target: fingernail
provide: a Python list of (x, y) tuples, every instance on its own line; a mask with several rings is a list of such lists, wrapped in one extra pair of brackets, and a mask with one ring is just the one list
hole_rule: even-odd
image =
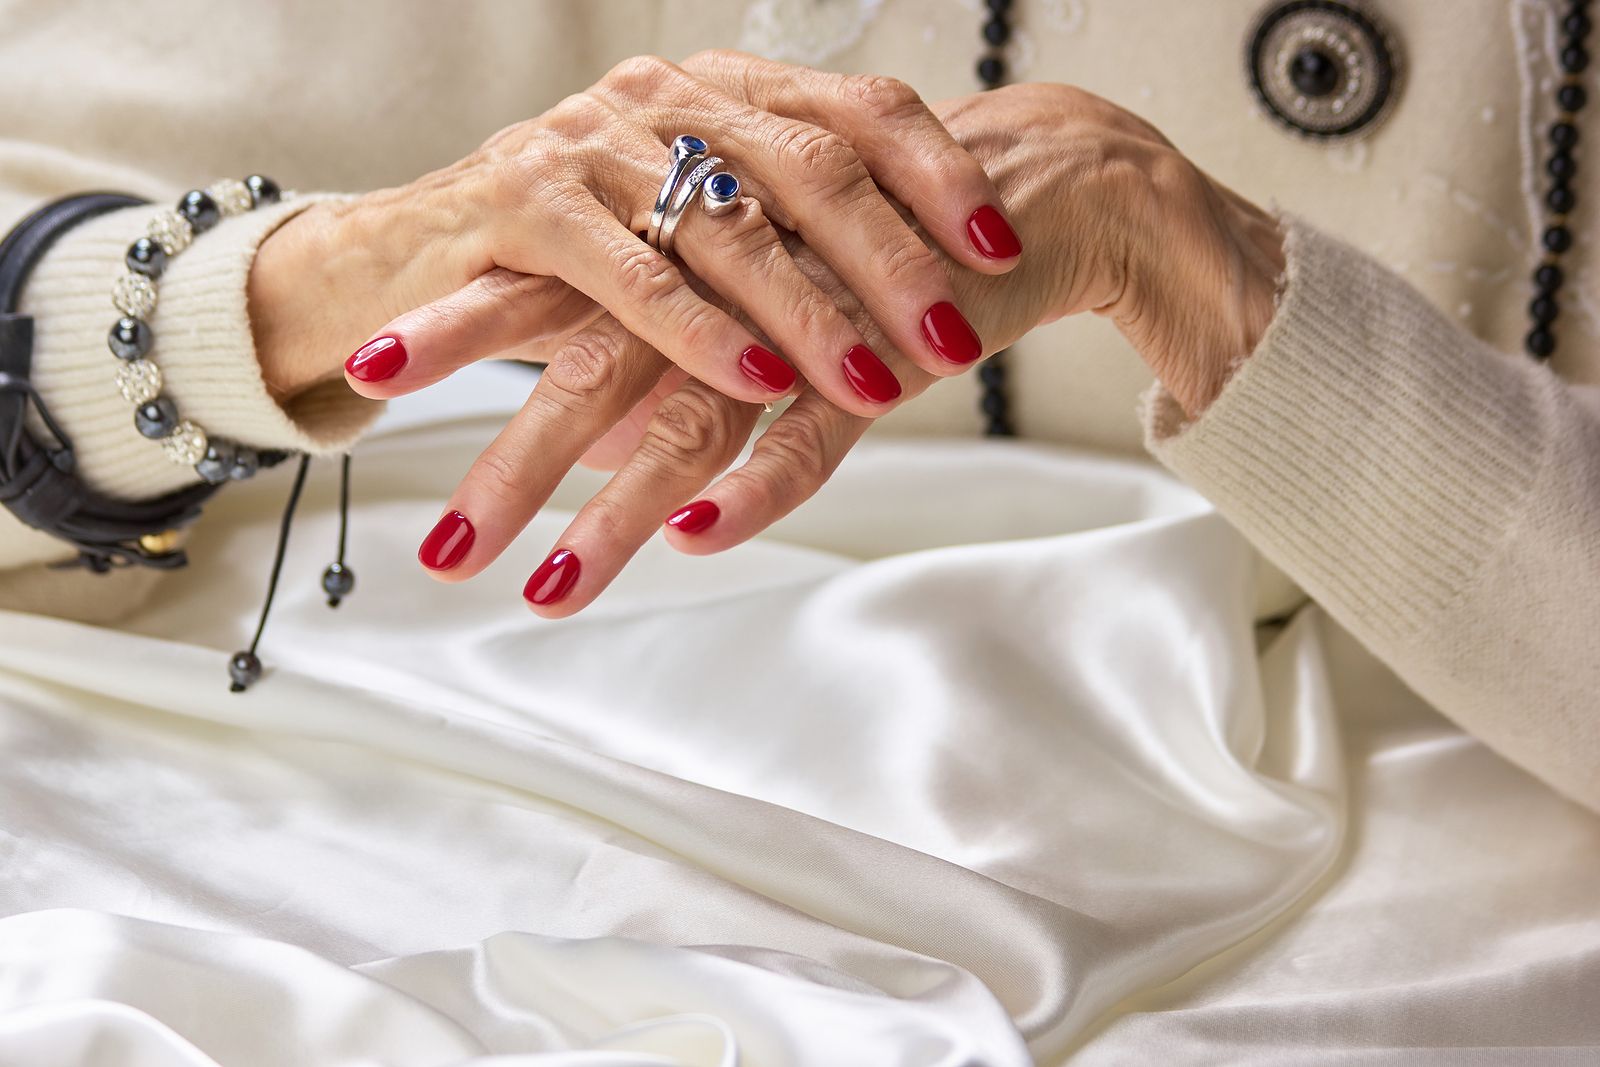
[(1013, 258), (1021, 254), (1022, 246), (1015, 232), (998, 210), (986, 204), (978, 209), (968, 218), (967, 227), (970, 241), (976, 250), (986, 258), (1000, 260)]
[(475, 540), (475, 530), (471, 522), (460, 511), (452, 511), (440, 518), (418, 549), (418, 560), (428, 569), (438, 571), (451, 569), (462, 561)]
[(391, 378), (403, 368), (407, 361), (407, 351), (398, 337), (386, 336), (374, 339), (356, 351), (345, 363), (345, 369), (352, 377), (364, 382), (377, 382)]
[(711, 527), (720, 518), (720, 509), (713, 500), (697, 500), (685, 506), (666, 519), (666, 524), (686, 534), (698, 534)]
[(581, 570), (580, 560), (571, 550), (559, 549), (550, 554), (547, 558), (531, 575), (524, 588), (523, 595), (526, 600), (535, 605), (549, 605), (560, 601), (568, 595), (578, 580)]
[(942, 302), (929, 307), (921, 322), (922, 333), (934, 351), (947, 362), (964, 365), (976, 360), (982, 355), (982, 343), (968, 321), (952, 303)]
[(739, 364), (740, 369), (748, 378), (770, 391), (780, 394), (787, 393), (796, 384), (796, 371), (775, 354), (758, 345), (751, 345), (742, 352)]
[(867, 346), (858, 344), (850, 349), (843, 361), (843, 370), (851, 386), (866, 400), (876, 403), (885, 403), (893, 400), (901, 395), (902, 387), (891, 371)]

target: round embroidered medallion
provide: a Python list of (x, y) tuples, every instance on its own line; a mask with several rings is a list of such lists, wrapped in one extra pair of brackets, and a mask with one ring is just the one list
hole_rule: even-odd
[(1394, 100), (1399, 80), (1398, 52), (1393, 42), (1368, 13), (1354, 5), (1336, 0), (1293, 0), (1271, 4), (1257, 20), (1248, 38), (1246, 61), (1252, 87), (1269, 114), (1289, 128), (1310, 138), (1335, 139), (1370, 132)]

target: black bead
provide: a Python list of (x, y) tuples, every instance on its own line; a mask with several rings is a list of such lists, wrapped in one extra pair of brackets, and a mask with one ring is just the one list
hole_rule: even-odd
[(1565, 72), (1572, 74), (1582, 73), (1587, 67), (1589, 62), (1589, 55), (1586, 49), (1579, 45), (1572, 45), (1563, 49), (1560, 55), (1560, 65)]
[(244, 179), (244, 183), (248, 189), (257, 208), (265, 204), (277, 203), (281, 197), (281, 191), (278, 185), (271, 179), (262, 175), (254, 174)]
[(177, 207), (178, 213), (187, 219), (197, 234), (204, 232), (215, 226), (221, 219), (220, 209), (212, 197), (202, 190), (191, 190), (180, 201)]
[(1547, 163), (1547, 172), (1558, 182), (1564, 183), (1569, 181), (1575, 176), (1577, 168), (1575, 158), (1564, 150), (1553, 153)]
[(1564, 85), (1557, 91), (1557, 101), (1559, 106), (1564, 112), (1575, 113), (1583, 109), (1587, 101), (1587, 93), (1581, 85)]
[(149, 353), (153, 345), (153, 334), (150, 328), (143, 320), (127, 315), (116, 321), (108, 333), (108, 345), (112, 353), (120, 359), (130, 361), (140, 359)]
[(1591, 22), (1587, 15), (1580, 10), (1574, 10), (1563, 19), (1562, 28), (1565, 35), (1574, 42), (1580, 42), (1587, 37), (1592, 27)]
[(1534, 281), (1537, 288), (1541, 293), (1554, 293), (1560, 289), (1564, 281), (1564, 275), (1560, 267), (1553, 264), (1543, 264), (1534, 272)]
[(1557, 214), (1568, 214), (1574, 209), (1576, 198), (1570, 187), (1563, 185), (1558, 185), (1551, 188), (1547, 195), (1546, 202), (1551, 211)]
[(322, 577), (321, 585), (328, 598), (329, 607), (337, 607), (343, 598), (353, 590), (355, 582), (353, 573), (341, 563), (335, 563), (328, 566)]
[(997, 47), (1005, 45), (1010, 39), (1010, 28), (1002, 18), (994, 17), (985, 23), (983, 29), (983, 38), (991, 45)]
[(260, 661), (254, 654), (247, 651), (241, 651), (234, 654), (229, 662), (228, 670), (231, 681), (230, 690), (234, 692), (242, 692), (259, 679), (262, 673), (262, 666)]
[(1552, 145), (1559, 150), (1570, 150), (1577, 144), (1579, 137), (1579, 132), (1576, 126), (1568, 122), (1557, 122), (1549, 128), (1549, 139)]
[(228, 480), (234, 461), (234, 447), (226, 441), (211, 440), (204, 456), (195, 464), (195, 469), (208, 484), (217, 485)]
[(1555, 337), (1550, 331), (1541, 327), (1531, 331), (1525, 338), (1525, 348), (1531, 354), (1540, 358), (1545, 358), (1552, 354), (1555, 348)]
[(1559, 313), (1559, 305), (1553, 295), (1540, 295), (1531, 302), (1528, 309), (1531, 317), (1536, 323), (1547, 324), (1555, 320)]
[(985, 390), (981, 399), (981, 409), (990, 419), (1003, 419), (1007, 413), (1008, 403), (1004, 393), (994, 390)]
[(1330, 56), (1317, 48), (1303, 48), (1291, 59), (1290, 78), (1299, 91), (1310, 97), (1323, 97), (1334, 92), (1339, 82), (1339, 68)]
[(997, 15), (1002, 15), (1006, 13), (1011, 9), (1013, 0), (986, 0), (986, 5), (989, 11)]
[(1003, 362), (997, 361), (991, 359), (979, 365), (978, 374), (981, 383), (985, 388), (998, 389), (1003, 387), (1006, 377), (1006, 369)]
[(243, 445), (235, 445), (233, 459), (228, 471), (229, 480), (240, 481), (247, 480), (256, 474), (260, 466), (260, 456), (255, 450)]
[(126, 264), (130, 270), (144, 275), (152, 279), (159, 279), (164, 271), (168, 258), (166, 252), (158, 243), (147, 237), (142, 237), (133, 243), (128, 250), (125, 259)]
[(991, 437), (1015, 437), (1016, 433), (1009, 421), (1003, 418), (991, 420), (986, 426), (985, 435)]
[(977, 65), (977, 73), (980, 80), (990, 87), (997, 85), (1002, 81), (1005, 75), (1005, 68), (1003, 62), (997, 57), (991, 57), (982, 58)]
[(1543, 234), (1543, 245), (1548, 251), (1558, 254), (1566, 252), (1572, 246), (1572, 233), (1565, 225), (1553, 225), (1546, 228)]
[(141, 435), (153, 439), (160, 439), (170, 435), (178, 423), (178, 414), (175, 402), (164, 396), (160, 396), (142, 405), (135, 411), (135, 425)]

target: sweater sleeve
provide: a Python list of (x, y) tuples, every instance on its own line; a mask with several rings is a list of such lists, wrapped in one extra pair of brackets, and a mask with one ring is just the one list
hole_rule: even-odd
[[(280, 401), (269, 393), (258, 368), (247, 302), (247, 280), (256, 249), (273, 231), (322, 197), (303, 196), (221, 221), (171, 260), (158, 285), (158, 303), (149, 320), (156, 341), (150, 357), (162, 373), (165, 391), (182, 413), (208, 432), (256, 447), (326, 453), (347, 450), (372, 421), (382, 406), (354, 395), (339, 377)], [(33, 380), (45, 402), (74, 442), (80, 477), (103, 493), (132, 500), (157, 496), (199, 481), (192, 467), (171, 463), (159, 445), (136, 432), (132, 406), (120, 394), (114, 381), (119, 364), (107, 347), (107, 332), (120, 313), (111, 305), (111, 285), (125, 270), (123, 255), (173, 193), (154, 205), (114, 211), (70, 230), (47, 252), (26, 285), (19, 310), (34, 318)], [(68, 546), (0, 512), (0, 571), (71, 557)], [(42, 199), (0, 194), (0, 228), (10, 227)], [(0, 603), (8, 602), (7, 587), (21, 587), (15, 572), (0, 574)]]
[(1242, 362), (1213, 404), (1192, 422), (1158, 382), (1144, 397), (1146, 445), (1158, 459), (1214, 502), (1223, 515), (1425, 699), (1487, 744), (1575, 800), (1600, 811), (1600, 406), (1589, 388), (1565, 385), (1545, 366), (1492, 349), (1456, 325), (1401, 279), (1359, 252), (1295, 219), (1287, 222), (1287, 274), (1275, 317), (1255, 352)]

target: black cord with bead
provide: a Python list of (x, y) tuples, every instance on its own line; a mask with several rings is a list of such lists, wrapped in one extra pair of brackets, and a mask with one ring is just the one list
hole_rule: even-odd
[(1559, 261), (1575, 242), (1567, 221), (1577, 202), (1573, 188), (1578, 167), (1574, 154), (1579, 138), (1576, 118), (1587, 102), (1587, 94), (1581, 81), (1590, 59), (1585, 43), (1591, 30), (1590, 0), (1567, 0), (1562, 18), (1559, 63), (1563, 74), (1555, 96), (1560, 114), (1548, 131), (1551, 152), (1545, 167), (1551, 182), (1544, 201), (1549, 215), (1541, 237), (1544, 255), (1533, 276), (1535, 295), (1529, 306), (1531, 328), (1525, 339), (1526, 350), (1538, 360), (1548, 359), (1557, 348), (1554, 327), (1559, 311), (1558, 295), (1565, 278)]
[[(1001, 350), (983, 362), (978, 369), (982, 392), (980, 404), (985, 420), (985, 436), (1014, 437), (1016, 432), (1011, 421), (1009, 397), (1006, 388), (1006, 357), (1009, 350)], [(976, 73), (985, 90), (996, 88), (1005, 82), (1006, 72), (1002, 51), (1011, 39), (1011, 27), (1008, 20), (1013, 0), (985, 0), (988, 15), (981, 32), (985, 49), (977, 64)]]

